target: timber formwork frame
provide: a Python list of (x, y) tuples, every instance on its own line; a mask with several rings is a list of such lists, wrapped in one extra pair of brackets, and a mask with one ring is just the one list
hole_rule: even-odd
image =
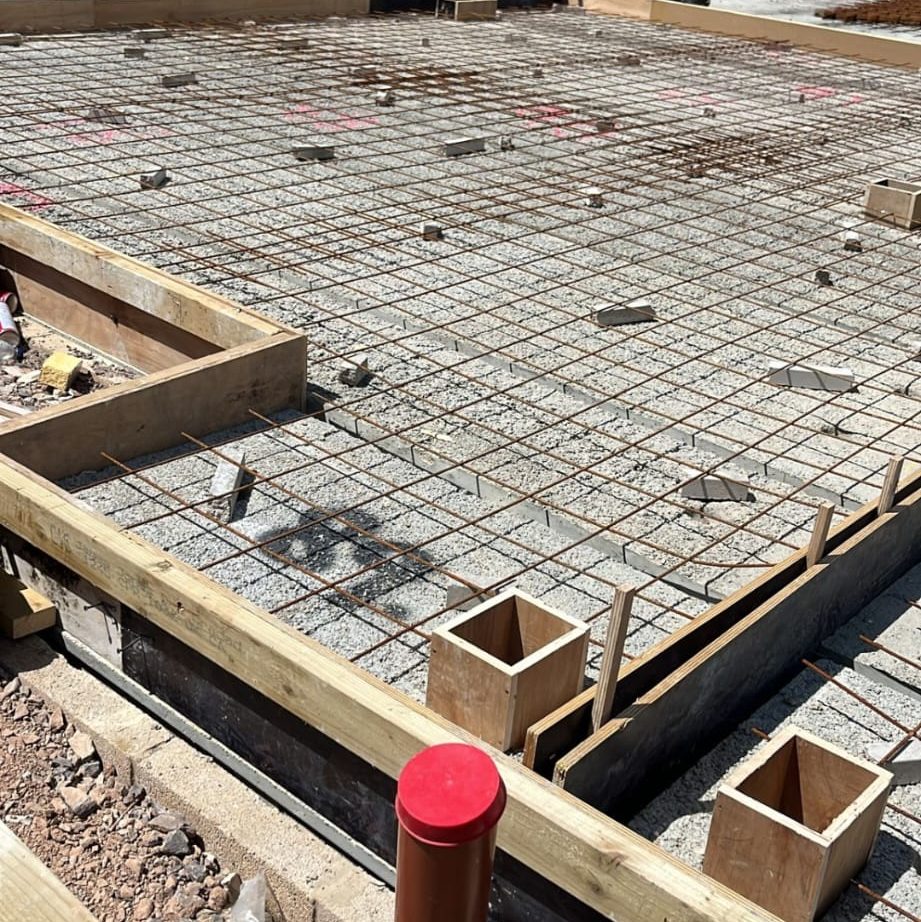
[[(54, 561), (60, 586), (55, 601), (68, 608), (68, 594), (96, 598), (84, 608), (120, 607), (187, 647), (325, 737), (329, 743), (393, 780), (413, 753), (427, 745), (465, 738), (462, 731), (168, 554), (90, 510), (51, 480), (98, 465), (100, 444), (113, 456), (128, 457), (174, 445), (175, 433), (191, 427), (204, 432), (246, 421), (250, 408), (266, 413), (303, 404), (307, 351), (306, 339), (213, 295), (5, 206), (0, 217), (0, 263), (10, 269), (25, 303), (39, 302), (63, 332), (70, 332), (67, 315), (83, 316), (82, 339), (103, 353), (132, 358), (148, 376), (9, 422), (0, 432), (0, 517), (24, 580), (50, 587), (34, 560)], [(677, 861), (645, 840), (498, 753), (510, 800), (499, 837), (499, 847), (514, 860), (605, 917), (639, 921), (650, 917), (766, 922), (774, 917)], [(131, 340), (163, 343), (170, 355), (142, 364), (146, 344), (129, 353)]]
[[(304, 404), (308, 344), (303, 337), (213, 295), (13, 209), (0, 211), (0, 265), (7, 266), (30, 314), (147, 373), (146, 377), (8, 422), (0, 430), (0, 517), (9, 554), (26, 582), (53, 593), (61, 611), (116, 608), (126, 630), (111, 658), (127, 662), (131, 646), (173, 645), (176, 661), (197, 661), (229, 678), (229, 695), (260, 697), (286, 716), (288, 733), (312, 735), (326, 755), (325, 782), (338, 770), (376, 777), (365, 783), (382, 805), (364, 830), (373, 849), (392, 837), (391, 784), (409, 757), (425, 745), (465, 738), (463, 731), (175, 558), (93, 511), (52, 481), (100, 466), (100, 447), (112, 458), (129, 458), (174, 446), (177, 431), (209, 432)], [(585, 740), (581, 725), (591, 691), (567, 706), (566, 731), (534, 767), (555, 774), (562, 787), (497, 753), (511, 801), (499, 834), (500, 870), (514, 867), (537, 903), (554, 902), (565, 918), (733, 920), (766, 922), (774, 917), (684, 865), (589, 805), (623, 813), (623, 797), (641, 790), (638, 780), (658, 758), (672, 772), (693, 755), (692, 739), (700, 747), (725, 728), (713, 715), (732, 720), (793, 671), (802, 656), (921, 556), (921, 474), (912, 474), (886, 503), (870, 502), (833, 530), (824, 549), (801, 550), (624, 667), (611, 721)], [(498, 909), (500, 919), (535, 918), (517, 904)], [(565, 901), (573, 897), (583, 905), (578, 916)], [(726, 690), (731, 688), (736, 710), (726, 707)]]

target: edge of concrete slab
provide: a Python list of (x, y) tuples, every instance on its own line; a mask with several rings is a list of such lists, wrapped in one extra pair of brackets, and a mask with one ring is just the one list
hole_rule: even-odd
[(144, 786), (159, 803), (185, 816), (226, 864), (246, 876), (263, 870), (285, 916), (293, 922), (389, 922), (393, 912), (393, 892), (273, 805), (207, 756), (185, 742), (89, 672), (73, 665), (37, 636), (14, 642), (0, 640), (0, 667), (19, 677), (25, 686), (52, 706), (60, 707), (71, 723), (91, 736), (104, 762), (114, 765), (121, 776)]

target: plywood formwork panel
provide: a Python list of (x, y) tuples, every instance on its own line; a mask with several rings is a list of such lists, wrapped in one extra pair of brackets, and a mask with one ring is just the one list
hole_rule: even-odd
[[(831, 531), (823, 561), (807, 569), (805, 547), (774, 570), (788, 573), (788, 582), (737, 621), (726, 626), (722, 634), (674, 669), (668, 677), (616, 713), (618, 718), (556, 761), (555, 779), (570, 791), (619, 817), (632, 813), (642, 805), (643, 794), (672, 777), (798, 668), (801, 658), (921, 559), (921, 472), (914, 472), (897, 491), (897, 505), (889, 512), (878, 515), (878, 502), (869, 503)], [(694, 638), (693, 624), (662, 644), (666, 647)], [(717, 605), (703, 619), (716, 613), (726, 615), (725, 607)], [(727, 689), (732, 689), (731, 707), (727, 707)]]

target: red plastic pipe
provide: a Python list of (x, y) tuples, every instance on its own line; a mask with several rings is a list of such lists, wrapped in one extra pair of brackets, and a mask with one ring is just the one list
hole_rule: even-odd
[(485, 922), (488, 910), (497, 825), (506, 805), (505, 787), (493, 761), (485, 752), (471, 745), (451, 743), (430, 747), (420, 752), (407, 763), (398, 779), (396, 812), (399, 823), (398, 838), (395, 922)]

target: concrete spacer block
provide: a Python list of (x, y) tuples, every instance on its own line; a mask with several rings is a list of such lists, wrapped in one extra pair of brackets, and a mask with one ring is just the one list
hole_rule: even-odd
[(293, 37), (285, 37), (278, 40), (277, 47), (286, 50), (299, 50), (308, 48), (311, 42), (310, 39), (304, 36), (297, 36)]
[(603, 328), (641, 322), (653, 321), (657, 319), (654, 309), (648, 301), (639, 299), (622, 306), (606, 306), (598, 309), (593, 313), (592, 318), (596, 325)]
[(87, 114), (87, 119), (102, 122), (106, 124), (121, 126), (128, 125), (129, 121), (128, 116), (113, 107), (104, 105), (90, 107)]
[(681, 491), (682, 497), (706, 502), (719, 501), (729, 501), (742, 502), (749, 501), (752, 497), (748, 483), (741, 482), (717, 475), (704, 475), (683, 485)]
[(165, 88), (175, 88), (188, 85), (197, 84), (198, 82), (197, 74), (191, 73), (167, 75), (161, 76), (161, 85)]
[(69, 389), (81, 368), (81, 360), (64, 352), (54, 352), (44, 361), (39, 377), (39, 383), (49, 387), (64, 391)]
[(425, 48), (430, 47), (430, 39), (426, 37), (422, 37), (420, 41), (420, 46)]
[(395, 97), (392, 87), (382, 87), (375, 96), (375, 105), (383, 107), (390, 107), (394, 105)]
[[(895, 786), (909, 785), (921, 783), (921, 740), (913, 739), (910, 744), (891, 760), (880, 767), (893, 773), (893, 782)], [(870, 760), (877, 762), (893, 748), (893, 743), (881, 742), (868, 747), (867, 755)]]
[(514, 149), (514, 143), (512, 137), (503, 135), (504, 136), (500, 136), (499, 146), (501, 151), (509, 151)]
[(163, 187), (171, 180), (165, 168), (162, 168), (151, 174), (142, 174), (140, 178), (140, 187), (143, 189), (158, 189)]
[(222, 454), (228, 458), (220, 458), (214, 472), (209, 491), (211, 497), (209, 505), (215, 513), (225, 521), (231, 521), (245, 475), (245, 471), (242, 466), (245, 462), (245, 452), (241, 447), (231, 447), (221, 448)]
[(24, 40), (22, 34), (18, 33), (0, 33), (0, 45), (7, 46), (18, 46), (22, 45)]
[(444, 141), (444, 152), (446, 156), (453, 157), (472, 153), (485, 152), (486, 146), (486, 142), (484, 138), (457, 138)]
[(137, 39), (145, 42), (149, 42), (153, 40), (166, 38), (170, 36), (170, 31), (166, 29), (149, 28), (145, 29), (140, 29), (132, 30), (130, 34)]
[(587, 206), (593, 208), (599, 208), (603, 207), (603, 189), (596, 187), (591, 187), (584, 190), (585, 200)]
[(624, 53), (617, 56), (616, 63), (622, 66), (640, 66), (641, 62), (640, 55), (633, 53)]
[(369, 364), (369, 357), (366, 355), (361, 355), (351, 364), (340, 372), (338, 378), (340, 382), (351, 387), (358, 387), (363, 385), (369, 381), (372, 375)]
[(845, 251), (854, 252), (862, 252), (863, 248), (860, 235), (855, 231), (846, 231), (844, 234), (844, 247)]
[(421, 231), (423, 239), (429, 241), (435, 241), (443, 239), (443, 229), (441, 225), (431, 222), (423, 222), (421, 226)]
[(321, 161), (333, 159), (335, 154), (334, 147), (326, 145), (317, 145), (300, 145), (292, 148), (292, 152), (296, 159), (300, 161)]
[(129, 47), (124, 47), (123, 51), (124, 57), (130, 59), (143, 59), (146, 55), (146, 49), (139, 47)]
[(855, 385), (855, 376), (853, 371), (846, 367), (794, 365), (772, 360), (768, 362), (770, 383), (781, 386), (844, 392), (852, 390)]
[(462, 584), (453, 584), (446, 589), (445, 600), (445, 608), (453, 609), (461, 611), (469, 611), (495, 596), (496, 591), (484, 591), (477, 594), (474, 589)]

